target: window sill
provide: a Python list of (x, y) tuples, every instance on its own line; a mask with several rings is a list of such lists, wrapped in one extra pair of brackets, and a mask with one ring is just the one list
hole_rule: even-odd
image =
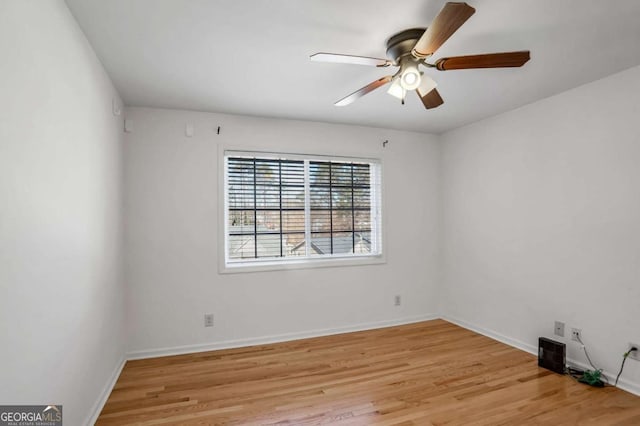
[(219, 274), (245, 273), (286, 270), (323, 268), (330, 267), (362, 266), (384, 264), (386, 260), (383, 255), (373, 255), (375, 256), (342, 257), (315, 259), (307, 259), (280, 261), (272, 261), (254, 262), (241, 264), (233, 263), (220, 265), (219, 270)]

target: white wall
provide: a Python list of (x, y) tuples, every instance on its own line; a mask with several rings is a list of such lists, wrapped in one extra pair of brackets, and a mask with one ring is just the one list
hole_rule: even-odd
[[(435, 313), (438, 259), (438, 146), (435, 138), (421, 134), (350, 126), (156, 109), (127, 108), (126, 117), (134, 122), (134, 130), (125, 137), (126, 274), (128, 283), (130, 349), (137, 356), (153, 354), (155, 349), (189, 350), (183, 346), (238, 344), (240, 339), (256, 339), (344, 327), (426, 318)], [(226, 274), (218, 274), (218, 222), (218, 147), (221, 143), (226, 146), (258, 148), (282, 152), (308, 152), (376, 157), (383, 159), (387, 264), (380, 265)], [(203, 328), (203, 316), (207, 311), (215, 314), (215, 327)], [(195, 124), (194, 138), (184, 136), (185, 123)], [(402, 307), (393, 306), (394, 294), (403, 296)], [(384, 139), (390, 140), (387, 148), (381, 148)], [(215, 131), (218, 125), (223, 129), (218, 137)]]
[[(33, 1), (5, 0), (0, 5), (0, 90), (4, 101), (0, 109), (0, 352), (0, 403), (63, 403), (66, 424), (87, 423), (107, 391), (125, 351), (124, 318), (128, 314), (129, 350), (133, 356), (197, 349), (425, 319), (444, 311), (447, 317), (533, 351), (539, 335), (552, 336), (553, 319), (579, 327), (597, 365), (615, 373), (628, 341), (640, 342), (640, 220), (640, 145), (635, 120), (640, 114), (640, 68), (636, 68), (525, 107), (445, 134), (442, 149), (436, 136), (379, 129), (168, 110), (128, 108), (125, 115), (134, 122), (134, 131), (126, 135), (124, 213), (127, 219), (125, 249), (127, 289), (122, 286), (121, 117), (112, 116), (111, 101), (122, 102), (62, 0)], [(384, 161), (385, 237), (386, 264), (377, 265), (229, 274), (218, 274), (218, 148), (220, 144), (240, 148), (377, 157)], [(622, 380), (627, 388), (639, 391), (640, 365), (629, 360)], [(215, 327), (203, 328), (203, 313), (215, 313)], [(585, 362), (577, 345), (569, 345), (569, 357)], [(195, 137), (184, 137), (184, 124), (195, 124)], [(403, 297), (402, 307), (392, 305), (396, 293)]]
[(64, 404), (64, 424), (75, 425), (85, 424), (124, 354), (124, 291), (121, 276), (121, 117), (113, 117), (111, 110), (112, 98), (119, 99), (102, 67), (66, 6), (61, 0), (32, 1), (2, 0), (0, 7), (0, 192), (0, 404)]
[[(568, 327), (579, 327), (595, 365), (616, 374), (629, 341), (640, 343), (640, 136), (638, 124), (640, 113), (640, 68), (634, 68), (513, 111), (445, 134), (442, 147), (443, 239), (443, 305), (448, 316), (493, 333), (531, 350), (535, 350), (538, 335), (553, 337), (553, 320), (565, 321)], [(640, 392), (640, 363), (628, 360), (623, 377), (628, 389)], [(587, 361), (574, 342), (568, 345), (569, 357), (582, 362)]]

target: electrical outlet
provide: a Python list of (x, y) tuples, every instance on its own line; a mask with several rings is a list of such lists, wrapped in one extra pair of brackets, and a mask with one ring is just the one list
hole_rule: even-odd
[(628, 358), (633, 359), (637, 361), (640, 361), (640, 345), (636, 343), (630, 342), (628, 347), (628, 351), (629, 350), (633, 347), (637, 348), (636, 351), (630, 352), (628, 356)]
[(395, 295), (394, 300), (394, 305), (396, 306), (400, 306), (401, 304), (401, 296), (399, 295)]
[(581, 330), (576, 328), (571, 328), (571, 340), (575, 341), (580, 343), (581, 339)]
[(555, 321), (554, 326), (554, 334), (561, 337), (564, 337), (565, 325), (564, 323), (559, 321)]
[(204, 317), (204, 326), (207, 327), (213, 327), (214, 323), (214, 318), (213, 314), (205, 314)]

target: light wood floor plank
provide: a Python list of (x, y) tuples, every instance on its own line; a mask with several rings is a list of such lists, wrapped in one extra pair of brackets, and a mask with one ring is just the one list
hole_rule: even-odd
[(538, 367), (534, 356), (441, 320), (435, 320), (395, 327), (266, 345), (127, 362), (98, 420), (97, 425), (254, 425), (277, 424), (312, 425), (492, 425), (548, 424), (640, 425), (640, 398), (615, 388), (595, 389)]

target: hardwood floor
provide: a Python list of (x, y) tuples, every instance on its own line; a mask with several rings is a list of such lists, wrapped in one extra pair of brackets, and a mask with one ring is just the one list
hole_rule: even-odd
[(196, 425), (242, 424), (421, 425), (500, 425), (545, 424), (640, 425), (640, 397), (611, 387), (596, 389), (538, 367), (534, 356), (441, 320), (435, 320), (402, 326), (267, 345), (133, 361), (127, 363), (98, 420), (97, 425), (154, 424)]

